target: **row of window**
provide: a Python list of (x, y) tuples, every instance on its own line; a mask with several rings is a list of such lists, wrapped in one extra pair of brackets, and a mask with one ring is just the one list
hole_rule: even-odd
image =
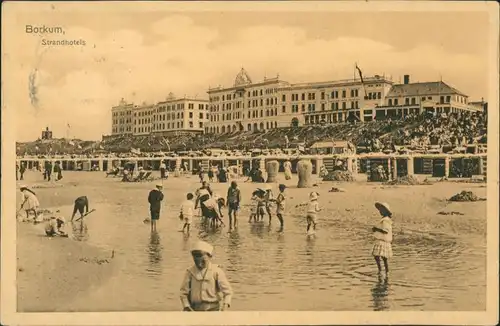
[[(140, 124), (138, 125), (149, 124), (153, 121), (165, 121), (177, 119), (184, 119), (184, 113), (182, 112), (178, 112), (177, 115), (174, 112), (171, 116), (170, 113), (157, 116), (153, 116), (153, 119), (149, 118), (135, 119), (134, 122), (135, 125)], [(119, 120), (113, 120), (113, 125), (132, 123), (132, 119), (121, 119)], [(199, 119), (203, 119), (204, 117), (204, 113), (200, 111), (198, 115)], [(188, 112), (189, 119), (193, 119), (193, 112)], [(206, 115), (207, 119), (208, 117), (208, 112)]]
[[(416, 96), (411, 98), (407, 97), (403, 100), (405, 100), (404, 104), (407, 105), (416, 105), (417, 100)], [(451, 96), (440, 96), (439, 100), (439, 104), (444, 104), (451, 103)], [(388, 101), (388, 105), (390, 106), (395, 105), (399, 105), (399, 101), (396, 97), (396, 99), (389, 99)], [(422, 97), (420, 98), (421, 102), (428, 100), (432, 100), (433, 98), (432, 96), (428, 96), (426, 97)], [(458, 96), (454, 99), (456, 100), (461, 103), (462, 103), (466, 102), (463, 97)]]
[[(275, 121), (266, 121), (268, 122), (252, 123), (254, 124), (248, 123), (247, 126), (247, 131), (256, 131), (269, 129), (273, 129), (278, 127), (278, 123)], [(238, 127), (235, 125), (228, 125), (226, 126), (217, 126), (207, 127), (205, 128), (205, 132), (210, 133), (225, 133), (236, 132), (238, 129), (243, 130), (243, 126)]]
[[(349, 90), (344, 90), (340, 91), (336, 90), (330, 92), (329, 97), (323, 90), (319, 95), (320, 100), (324, 100), (328, 97), (331, 99), (347, 98), (349, 93), (351, 98), (356, 98), (360, 96), (359, 89), (351, 89)], [(317, 92), (310, 92), (308, 93), (296, 93), (290, 94), (292, 102), (301, 100), (306, 102), (306, 94), (308, 101), (312, 101), (316, 100)], [(382, 92), (371, 92), (367, 94), (369, 99), (382, 99)], [(249, 106), (257, 106), (259, 102), (259, 99), (255, 99), (247, 102)], [(276, 98), (272, 99), (267, 98), (266, 101), (266, 105), (271, 105), (278, 102)], [(222, 96), (222, 100), (227, 100), (234, 99), (235, 95), (231, 96), (231, 94), (227, 94), (228, 97)], [(216, 96), (210, 98), (211, 103), (219, 101), (220, 97)], [(282, 94), (282, 102), (286, 102), (287, 98), (287, 94)], [(255, 96), (257, 91), (249, 92), (249, 97)], [(263, 99), (260, 99), (260, 105), (263, 106)], [(261, 90), (261, 96), (263, 95)]]

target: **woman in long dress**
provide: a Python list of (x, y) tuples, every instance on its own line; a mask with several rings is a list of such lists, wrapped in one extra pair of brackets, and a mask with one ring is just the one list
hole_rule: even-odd
[(34, 192), (25, 186), (21, 186), (20, 190), (22, 194), (22, 200), (21, 209), (24, 209), (26, 213), (26, 218), (29, 219), (29, 212), (33, 212), (35, 216), (35, 221), (37, 221), (38, 215), (37, 216), (37, 211), (40, 205), (39, 201)]

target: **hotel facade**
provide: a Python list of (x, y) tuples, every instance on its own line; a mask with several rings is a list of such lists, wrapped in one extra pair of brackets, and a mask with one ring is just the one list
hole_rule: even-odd
[(266, 78), (261, 82), (253, 83), (247, 72), (241, 68), (232, 87), (226, 88), (221, 87), (209, 88), (210, 120), (205, 129), (205, 133), (225, 133), (239, 131), (259, 131), (282, 127), (338, 123), (349, 121), (365, 122), (405, 116), (412, 113), (418, 114), (423, 112), (448, 113), (471, 111), (481, 111), (478, 105), (472, 105), (465, 94), (443, 82), (410, 83), (410, 75), (404, 75), (404, 84), (395, 84), (384, 76), (376, 75), (359, 79), (351, 79), (334, 81), (294, 84), (275, 78)]
[(205, 129), (209, 116), (209, 106), (207, 100), (190, 98), (176, 98), (171, 92), (166, 100), (153, 104), (144, 103), (141, 105), (128, 104), (123, 98), (118, 105), (112, 108), (112, 136), (119, 135), (133, 135), (168, 134), (174, 132), (197, 132), (202, 133)]
[(263, 82), (253, 83), (247, 72), (243, 68), (236, 77), (233, 87), (227, 88), (210, 88), (208, 92), (211, 112), (210, 120), (205, 132), (210, 133), (224, 133), (236, 131), (247, 131), (268, 130), (274, 128), (307, 125), (311, 124), (345, 122), (351, 116), (356, 116), (360, 121), (365, 121), (364, 116), (368, 113), (371, 121), (372, 112), (376, 106), (384, 104), (384, 100), (393, 85), (391, 81), (382, 76), (366, 77), (363, 81), (355, 79), (312, 83), (294, 84), (275, 78), (265, 78)]
[(233, 86), (225, 88), (220, 86), (208, 89), (208, 100), (184, 98), (176, 98), (171, 92), (166, 100), (155, 104), (133, 105), (122, 100), (119, 105), (112, 108), (112, 135), (130, 135), (166, 134), (173, 132), (199, 132), (219, 134), (238, 132), (264, 131), (284, 127), (340, 123), (348, 121), (365, 122), (390, 118), (401, 118), (411, 114), (419, 114), (424, 112), (443, 113), (470, 112), (483, 111), (484, 104), (480, 105), (469, 101), (468, 96), (442, 81), (436, 82), (410, 83), (410, 75), (405, 75), (403, 84), (394, 84), (390, 79), (380, 75), (368, 76), (362, 79), (350, 79), (333, 81), (292, 84), (279, 78), (266, 78), (259, 82), (253, 82), (248, 73), (243, 68), (236, 76)]

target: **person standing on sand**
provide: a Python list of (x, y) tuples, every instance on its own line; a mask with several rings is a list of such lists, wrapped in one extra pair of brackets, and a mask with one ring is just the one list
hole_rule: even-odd
[(181, 294), (180, 298), (183, 306), (183, 311), (226, 311), (230, 306), (233, 293), (232, 288), (223, 270), (218, 266), (212, 263), (211, 260), (213, 253), (213, 246), (203, 241), (200, 241), (192, 247), (191, 254), (194, 261), (194, 265), (186, 271), (182, 285), (180, 290)]
[(39, 201), (35, 193), (26, 186), (22, 186), (21, 185), (20, 190), (22, 194), (22, 203), (20, 209), (20, 210), (24, 208), (24, 209), (26, 213), (26, 218), (28, 221), (29, 217), (29, 213), (32, 212), (34, 213), (35, 217), (34, 221), (37, 222), (38, 215), (37, 211), (40, 205)]
[(155, 189), (151, 190), (148, 197), (148, 201), (150, 205), (151, 223), (151, 232), (156, 231), (157, 221), (160, 217), (161, 203), (164, 198), (164, 196), (162, 192), (163, 187), (161, 184), (157, 184)]
[(241, 201), (241, 193), (235, 181), (232, 181), (227, 193), (227, 199), (229, 222), (229, 229), (232, 230), (233, 222), (234, 219), (234, 228), (238, 227), (237, 226), (237, 213), (240, 207)]
[(20, 180), (24, 180), (24, 174), (26, 170), (26, 167), (24, 162), (21, 162), (19, 170), (20, 176)]
[(71, 223), (72, 222), (77, 212), (79, 212), (82, 219), (84, 216), (84, 209), (86, 215), (89, 211), (89, 202), (87, 197), (85, 196), (81, 196), (76, 199), (74, 203), (74, 207), (71, 219)]
[(291, 162), (287, 160), (284, 164), (285, 179), (288, 180), (290, 180), (292, 176), (292, 174), (291, 170), (292, 166)]
[(166, 165), (164, 160), (162, 160), (160, 166), (160, 175), (161, 179), (164, 179), (165, 177)]
[(388, 259), (391, 258), (393, 254), (392, 249), (392, 223), (393, 225), (392, 217), (392, 213), (388, 204), (384, 203), (376, 202), (375, 206), (379, 212), (382, 217), (377, 226), (372, 227), (372, 232), (374, 233), (375, 241), (374, 245), (372, 249), (372, 255), (374, 256), (377, 266), (379, 274), (382, 272), (380, 261), (380, 257), (383, 260), (385, 269), (386, 275), (387, 276), (389, 272)]

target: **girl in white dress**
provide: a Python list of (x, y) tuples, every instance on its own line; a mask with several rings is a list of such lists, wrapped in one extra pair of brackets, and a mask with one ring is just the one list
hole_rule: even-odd
[(22, 200), (21, 209), (24, 209), (26, 213), (26, 218), (29, 219), (29, 212), (33, 212), (35, 216), (35, 221), (37, 221), (38, 215), (37, 216), (37, 211), (40, 205), (39, 201), (34, 192), (25, 186), (21, 186), (20, 190), (22, 194)]

